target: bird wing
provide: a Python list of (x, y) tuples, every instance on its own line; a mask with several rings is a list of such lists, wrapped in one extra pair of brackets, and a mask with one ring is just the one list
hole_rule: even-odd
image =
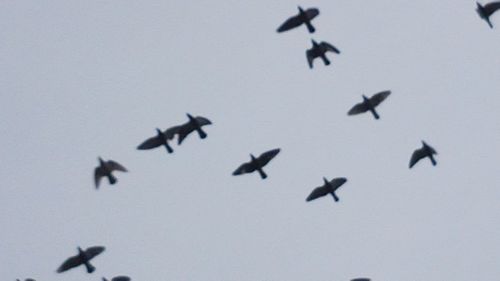
[(315, 188), (306, 199), (306, 201), (311, 201), (318, 198), (322, 197), (328, 194), (329, 192), (329, 188), (326, 186), (321, 186), (316, 188)]
[(319, 15), (319, 10), (316, 8), (310, 8), (305, 11), (305, 12), (308, 19), (311, 20), (314, 18)]
[(190, 123), (188, 121), (188, 123), (181, 125), (177, 131), (178, 137), (178, 144), (180, 145), (183, 141), (189, 134), (195, 130), (194, 126)]
[(334, 179), (330, 181), (330, 185), (333, 187), (333, 191), (335, 191), (347, 181), (347, 179), (345, 178), (334, 178)]
[(113, 278), (112, 277), (111, 281), (130, 281), (131, 279), (130, 277), (126, 276), (118, 276)]
[(82, 264), (82, 262), (79, 256), (77, 256), (79, 255), (68, 258), (57, 270), (57, 273), (61, 273), (70, 269), (78, 266)]
[(112, 160), (110, 160), (106, 162), (106, 164), (111, 171), (117, 170), (118, 171), (127, 172), (127, 169), (125, 167), (118, 163)]
[(261, 166), (265, 166), (270, 161), (280, 152), (280, 149), (278, 148), (263, 153), (259, 156), (257, 160)]
[(157, 136), (156, 136), (148, 139), (142, 143), (136, 148), (139, 150), (146, 150), (158, 147), (162, 145), (163, 143), (161, 138)]
[(369, 109), (365, 102), (361, 102), (363, 103), (359, 103), (354, 106), (348, 111), (348, 115), (353, 115), (365, 112)]
[(324, 49), (328, 51), (331, 51), (335, 53), (340, 54), (340, 51), (334, 46), (327, 42), (324, 42), (324, 41), (320, 43), (320, 46)]
[(287, 31), (293, 28), (300, 26), (303, 22), (299, 16), (298, 15), (296, 16), (291, 17), (284, 22), (277, 30), (277, 32), (282, 32)]
[(180, 126), (174, 126), (164, 131), (164, 133), (169, 140), (174, 138), (176, 133), (177, 134), (182, 125), (178, 125)]
[(427, 144), (426, 145), (427, 147), (431, 153), (432, 154), (438, 154), (434, 148)]
[(199, 116), (198, 116), (195, 118), (199, 126), (209, 125), (212, 124), (210, 120), (206, 118)]
[(314, 53), (312, 49), (310, 49), (306, 51), (306, 55), (308, 63), (310, 68), (313, 68), (313, 63), (314, 57), (315, 59)]
[(500, 10), (500, 1), (496, 1), (498, 2), (492, 2), (485, 5), (484, 4), (484, 9), (485, 11), (488, 15), (489, 16), (496, 12), (499, 8)]
[(95, 247), (90, 247), (85, 250), (85, 253), (87, 257), (89, 260), (103, 252), (105, 249), (105, 247), (99, 246), (93, 246)]
[(250, 161), (239, 166), (239, 167), (231, 174), (235, 176), (238, 175), (242, 175), (242, 174), (254, 172), (256, 170), (254, 166)]
[(427, 155), (424, 149), (422, 148), (415, 150), (412, 155), (410, 160), (409, 167), (410, 168), (411, 168), (421, 159), (427, 156)]
[(374, 107), (378, 105), (388, 97), (391, 93), (391, 91), (387, 90), (389, 91), (378, 92), (380, 93), (375, 94), (370, 98), (370, 102)]
[(99, 166), (95, 168), (94, 177), (95, 184), (96, 190), (99, 186), (99, 184), (102, 177), (106, 174), (103, 168)]

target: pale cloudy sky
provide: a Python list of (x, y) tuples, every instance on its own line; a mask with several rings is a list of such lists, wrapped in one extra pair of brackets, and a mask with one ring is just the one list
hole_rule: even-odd
[[(495, 280), (500, 274), (500, 170), (498, 162), (500, 155), (500, 14), (491, 19), (499, 28), (491, 30), (476, 14), (474, 0), (372, 1), (197, 1), (0, 1), (0, 84), (2, 94), (0, 128), (2, 135), (0, 174), (0, 275), (3, 280), (31, 277), (39, 281), (70, 281), (99, 280), (103, 276), (130, 275), (134, 280), (221, 281), (259, 281), (348, 280), (365, 275), (375, 281)], [(185, 112), (208, 117), (215, 125), (205, 128), (209, 138), (201, 140), (193, 134), (169, 156), (164, 150), (138, 151), (134, 148), (155, 130), (186, 122)], [(60, 275), (54, 272), (67, 256), (76, 254), (76, 246), (105, 245), (108, 250), (93, 261), (97, 272), (88, 276), (81, 267)], [(263, 182), (256, 174), (232, 178), (231, 172), (250, 156), (279, 146), (283, 151), (266, 168), (269, 178)], [(98, 156), (121, 162), (131, 173), (118, 174), (118, 185), (94, 191), (92, 175)], [(321, 15), (313, 21), (318, 31), (311, 36), (304, 27), (278, 35), (275, 28), (297, 11), (296, 5), (320, 8)], [(368, 114), (348, 118), (349, 108), (366, 96), (389, 88), (393, 93), (379, 108), (381, 119), (377, 122)], [(332, 65), (325, 68), (319, 60), (310, 71), (305, 56), (311, 38), (332, 43), (342, 51), (341, 55), (330, 54)], [(307, 204), (304, 199), (314, 187), (321, 185), (323, 177), (348, 177), (348, 181), (338, 192), (339, 204), (327, 197)], [(409, 157), (423, 138), (439, 152), (437, 168), (425, 161), (408, 170)]]

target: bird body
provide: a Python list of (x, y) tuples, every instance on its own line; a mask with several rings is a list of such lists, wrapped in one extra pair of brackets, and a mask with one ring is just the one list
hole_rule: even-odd
[(422, 148), (415, 150), (412, 155), (410, 160), (409, 167), (410, 168), (411, 168), (420, 160), (426, 157), (428, 157), (430, 160), (433, 166), (437, 165), (437, 163), (434, 157), (434, 155), (438, 153), (433, 148), (423, 141), (422, 142)]
[(312, 19), (319, 15), (319, 10), (315, 8), (311, 8), (304, 10), (299, 6), (298, 8), (299, 12), (297, 15), (291, 17), (284, 22), (277, 30), (278, 33), (290, 30), (291, 29), (295, 28), (303, 24), (305, 24), (307, 28), (310, 33), (314, 33), (315, 29), (311, 22)]
[(267, 165), (280, 151), (279, 147), (278, 149), (274, 149), (263, 153), (257, 158), (252, 154), (250, 154), (251, 160), (239, 166), (233, 173), (234, 176), (257, 171), (262, 179), (267, 179), (267, 174), (263, 171), (263, 167)]
[(157, 136), (152, 137), (146, 140), (137, 147), (138, 150), (147, 150), (152, 149), (158, 147), (162, 145), (165, 146), (166, 149), (168, 153), (173, 153), (173, 149), (171, 147), (167, 142), (175, 136), (170, 132), (171, 133), (169, 135), (166, 133), (170, 131), (167, 130), (164, 132), (162, 131), (158, 128), (156, 128), (157, 134)]
[(313, 67), (313, 63), (314, 59), (318, 58), (318, 57), (322, 59), (325, 65), (329, 65), (331, 63), (330, 62), (326, 55), (326, 52), (330, 51), (340, 55), (340, 51), (334, 46), (329, 43), (325, 42), (322, 42), (318, 43), (314, 40), (310, 40), (312, 41), (312, 48), (308, 49), (306, 52), (306, 57), (310, 68), (312, 69)]
[(88, 273), (91, 273), (95, 271), (95, 268), (90, 262), (93, 258), (101, 253), (105, 250), (105, 247), (99, 246), (95, 246), (93, 247), (88, 247), (85, 251), (78, 247), (78, 254), (75, 256), (69, 258), (57, 269), (57, 273), (61, 273), (78, 266), (83, 265), (85, 266)]
[(490, 16), (500, 9), (500, 1), (495, 1), (484, 5), (484, 6), (477, 2), (477, 8), (476, 10), (480, 17), (486, 21), (490, 27), (490, 28), (494, 28), (490, 20)]
[(379, 119), (380, 117), (375, 108), (391, 94), (391, 91), (384, 91), (373, 95), (370, 99), (364, 95), (362, 96), (363, 98), (363, 102), (359, 103), (354, 106), (349, 110), (348, 115), (354, 115), (362, 113), (369, 111), (372, 113), (375, 119)]
[(96, 190), (99, 187), (100, 181), (102, 177), (107, 177), (111, 185), (115, 184), (117, 181), (116, 177), (111, 173), (114, 171), (118, 171), (127, 172), (127, 169), (120, 164), (112, 160), (105, 161), (100, 157), (98, 157), (99, 162), (99, 166), (95, 168), (94, 174), (94, 178)]
[(187, 116), (189, 120), (187, 123), (177, 126), (171, 128), (165, 131), (167, 137), (173, 136), (177, 134), (178, 136), (178, 144), (180, 145), (187, 136), (192, 132), (196, 131), (201, 139), (205, 139), (207, 136), (206, 132), (204, 132), (202, 128), (203, 126), (212, 124), (211, 121), (204, 117), (198, 116), (194, 117), (187, 112)]
[(306, 199), (307, 202), (311, 201), (329, 194), (333, 197), (334, 201), (338, 203), (339, 199), (335, 192), (338, 188), (344, 184), (347, 180), (346, 178), (335, 178), (330, 181), (328, 181), (324, 176), (323, 181), (324, 179), (324, 183), (322, 186), (318, 187), (315, 188)]

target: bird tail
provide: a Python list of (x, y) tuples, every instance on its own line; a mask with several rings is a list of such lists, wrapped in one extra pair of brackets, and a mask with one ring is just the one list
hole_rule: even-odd
[(313, 25), (308, 21), (305, 22), (307, 28), (309, 32), (310, 33), (314, 33), (315, 31), (315, 29)]
[(429, 155), (431, 156), (429, 157), (433, 166), (436, 166), (437, 164), (436, 160), (434, 159), (433, 155)]
[(205, 139), (207, 136), (207, 134), (200, 128), (198, 129), (197, 130), (197, 131), (201, 139)]
[(375, 119), (379, 119), (380, 117), (376, 111), (375, 109), (372, 109), (370, 110), (373, 115)]
[(493, 28), (493, 26), (489, 18), (489, 16), (486, 20), (488, 24), (490, 27), (491, 28)]
[(110, 173), (108, 176), (109, 183), (112, 185), (116, 183), (117, 181), (116, 177), (114, 176)]
[(325, 56), (327, 55), (323, 55), (322, 58), (325, 65), (330, 65), (331, 64), (330, 60)]
[(91, 264), (88, 262), (86, 262), (85, 265), (86, 268), (88, 273), (90, 273), (94, 272), (96, 268)]
[(168, 153), (173, 153), (173, 149), (172, 148), (168, 143), (169, 142), (165, 142), (165, 146)]
[(338, 202), (339, 200), (339, 199), (335, 193), (333, 191), (331, 194), (335, 202)]
[(258, 171), (261, 178), (261, 179), (265, 179), (267, 178), (267, 174), (261, 169), (256, 170)]

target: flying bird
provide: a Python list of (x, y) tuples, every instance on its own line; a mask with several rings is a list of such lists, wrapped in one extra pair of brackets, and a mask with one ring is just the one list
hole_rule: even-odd
[(96, 189), (98, 188), (102, 177), (107, 177), (111, 185), (115, 184), (117, 181), (116, 177), (112, 175), (112, 172), (115, 171), (127, 172), (127, 169), (120, 164), (112, 160), (105, 161), (100, 157), (98, 158), (99, 162), (99, 166), (95, 168), (94, 177), (95, 185)]
[(350, 280), (352, 281), (369, 281), (372, 279), (366, 278), (357, 278), (355, 279)]
[[(118, 276), (113, 278), (112, 277), (111, 281), (130, 281), (131, 279), (130, 277), (124, 276)], [(107, 281), (109, 280), (103, 277), (102, 280), (103, 281)]]
[(313, 45), (312, 48), (311, 48), (306, 51), (306, 55), (309, 66), (312, 70), (313, 66), (313, 62), (316, 58), (320, 57), (323, 61), (325, 65), (329, 65), (330, 63), (329, 59), (326, 56), (326, 52), (330, 51), (340, 55), (340, 51), (334, 46), (326, 42), (317, 43), (315, 40), (311, 40)]
[[(173, 149), (172, 148), (168, 143), (169, 140), (174, 138), (175, 135), (171, 131), (167, 130), (164, 132), (157, 128), (156, 131), (157, 131), (157, 135), (146, 140), (137, 147), (138, 150), (147, 150), (155, 148), (164, 145), (168, 153), (173, 153)], [(168, 135), (166, 134), (169, 133)]]
[(477, 8), (476, 10), (480, 17), (481, 18), (485, 20), (492, 29), (494, 27), (493, 26), (490, 20), (490, 16), (500, 9), (500, 1), (495, 1), (484, 5), (484, 6), (477, 2)]
[(338, 188), (344, 184), (347, 180), (346, 178), (335, 178), (330, 181), (329, 181), (324, 177), (323, 176), (324, 183), (323, 185), (314, 189), (306, 199), (307, 202), (311, 201), (324, 196), (331, 194), (335, 202), (339, 202), (339, 199), (335, 193)]
[(420, 160), (426, 157), (430, 157), (429, 158), (434, 167), (437, 163), (433, 155), (438, 153), (434, 150), (434, 149), (423, 141), (422, 142), (422, 148), (415, 150), (412, 155), (411, 158), (409, 165), (409, 168), (411, 168)]
[(232, 175), (236, 176), (237, 175), (241, 175), (247, 173), (251, 173), (257, 170), (262, 180), (263, 179), (267, 178), (267, 174), (261, 169), (268, 164), (281, 150), (278, 148), (262, 153), (257, 159), (254, 155), (250, 154), (251, 160), (250, 162), (245, 163), (241, 165), (234, 171)]
[[(27, 278), (27, 279), (24, 280), (26, 281), (36, 281), (36, 280), (31, 278)], [(20, 279), (15, 279), (18, 281), (20, 281)]]
[(315, 17), (319, 15), (319, 10), (316, 8), (311, 8), (304, 10), (299, 6), (298, 8), (299, 12), (297, 15), (291, 17), (284, 22), (277, 30), (278, 33), (290, 30), (291, 29), (295, 28), (303, 24), (305, 24), (307, 28), (310, 33), (314, 33), (315, 29), (311, 23), (311, 20), (315, 18)]
[(373, 95), (371, 98), (367, 98), (364, 94), (362, 97), (363, 97), (363, 102), (357, 104), (349, 110), (348, 115), (354, 115), (362, 113), (369, 111), (372, 113), (375, 119), (379, 119), (380, 117), (376, 111), (375, 108), (391, 94), (391, 91), (384, 91)]
[(100, 246), (88, 247), (84, 252), (79, 246), (78, 249), (78, 254), (75, 256), (69, 258), (57, 269), (57, 273), (61, 273), (73, 268), (77, 267), (81, 265), (85, 265), (87, 272), (91, 273), (95, 271), (95, 267), (91, 264), (90, 265), (90, 260), (102, 253), (105, 249), (105, 247)]
[(208, 125), (212, 124), (211, 121), (204, 117), (198, 116), (194, 117), (188, 113), (186, 114), (189, 119), (187, 123), (177, 126), (171, 128), (165, 131), (166, 136), (170, 137), (176, 134), (178, 135), (178, 144), (180, 145), (185, 138), (192, 132), (197, 131), (201, 139), (205, 139), (208, 135), (202, 130), (202, 126)]

